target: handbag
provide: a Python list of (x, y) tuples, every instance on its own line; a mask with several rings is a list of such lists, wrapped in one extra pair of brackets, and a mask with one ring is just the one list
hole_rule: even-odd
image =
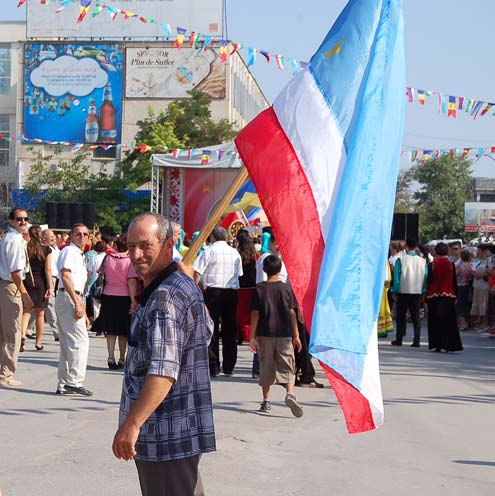
[[(105, 285), (105, 275), (103, 272), (99, 272), (97, 278), (93, 284), (90, 289), (90, 294), (92, 298), (99, 301), (102, 297)], [(106, 257), (106, 254), (101, 264), (100, 271), (104, 266), (105, 261)]]

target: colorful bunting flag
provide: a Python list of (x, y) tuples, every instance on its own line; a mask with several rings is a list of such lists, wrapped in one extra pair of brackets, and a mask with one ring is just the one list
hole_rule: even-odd
[(409, 103), (413, 103), (414, 101), (414, 89), (410, 87), (406, 87), (406, 89), (407, 99)]
[(420, 89), (419, 89), (417, 90), (418, 100), (419, 104), (424, 105), (425, 103), (425, 96), (426, 98), (425, 91)]
[(270, 55), (267, 51), (263, 50), (260, 50), (260, 53), (264, 56), (267, 61), (267, 63), (270, 63)]
[(494, 104), (492, 103), (488, 103), (481, 113), (481, 116), (485, 116), (488, 111), (492, 108)]
[(225, 43), (220, 46), (220, 58), (222, 62), (222, 63), (226, 62), (228, 52), (227, 47), (227, 43), (225, 40), (221, 43)]
[(19, 0), (18, 7), (18, 8), (22, 6), (26, 1), (27, 0)]
[(167, 36), (171, 36), (171, 29), (172, 29), (170, 24), (166, 23), (162, 24), (162, 30), (164, 35)]
[(205, 51), (208, 46), (209, 45), (210, 45), (213, 39), (212, 36), (208, 36), (210, 35), (206, 36), (203, 42), (202, 50)]
[(222, 160), (226, 152), (224, 151), (226, 150), (218, 150), (217, 153), (217, 160), (220, 161)]
[(187, 31), (186, 29), (179, 27), (176, 28), (177, 33), (177, 37), (173, 44), (175, 46), (180, 50), (180, 49), (182, 46), (184, 39), (185, 35)]
[(77, 23), (81, 23), (83, 21), (87, 14), (89, 7), (92, 2), (92, 0), (80, 0), (80, 14), (77, 20)]
[(479, 101), (473, 106), (470, 115), (473, 116), (475, 120), (482, 106), (483, 102)]
[(456, 118), (456, 112), (457, 108), (456, 101), (456, 97), (454, 96), (449, 96), (448, 99), (448, 117), (452, 117)]
[(177, 159), (179, 157), (181, 150), (180, 148), (176, 148), (172, 151), (172, 155), (174, 159)]
[(248, 68), (254, 64), (255, 62), (257, 50), (256, 48), (249, 47), (248, 49), (247, 66)]
[(296, 74), (299, 72), (299, 68), (296, 59), (292, 57), (289, 57), (288, 59), (290, 64), (292, 67), (294, 71), (294, 74)]
[(463, 97), (458, 97), (458, 109), (461, 110), (463, 109), (463, 105), (464, 99)]
[(190, 34), (189, 40), (189, 44), (190, 48), (193, 48), (196, 41), (196, 34), (193, 30)]
[(95, 9), (92, 15), (93, 19), (94, 18), (103, 11), (104, 7), (104, 6), (98, 3), (95, 5)]
[(207, 165), (209, 162), (211, 154), (211, 150), (203, 150), (201, 160), (201, 165)]
[(277, 65), (278, 69), (283, 70), (284, 68), (284, 57), (280, 55), (276, 54), (275, 57), (275, 58)]
[(231, 55), (232, 55), (236, 52), (241, 48), (241, 45), (237, 43), (233, 43), (233, 48), (230, 54)]

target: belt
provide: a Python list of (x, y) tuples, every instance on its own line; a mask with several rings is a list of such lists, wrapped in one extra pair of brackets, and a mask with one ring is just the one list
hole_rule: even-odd
[[(83, 296), (83, 293), (79, 291), (73, 291), (79, 296)], [(58, 291), (64, 291), (65, 293), (65, 288), (59, 288)]]

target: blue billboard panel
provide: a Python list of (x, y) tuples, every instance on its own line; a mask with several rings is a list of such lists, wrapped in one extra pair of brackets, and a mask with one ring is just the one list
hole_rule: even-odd
[(121, 141), (123, 76), (123, 46), (119, 44), (58, 44), (36, 43), (25, 45), (24, 99), (24, 135), (30, 140), (39, 140), (57, 142), (115, 144)]

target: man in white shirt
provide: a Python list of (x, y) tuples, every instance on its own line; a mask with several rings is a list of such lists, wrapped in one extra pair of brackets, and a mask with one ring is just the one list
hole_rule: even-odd
[(17, 368), (18, 356), (21, 343), (21, 328), (23, 311), (29, 311), (33, 305), (32, 301), (23, 283), (28, 267), (28, 261), (23, 236), (27, 232), (29, 218), (26, 210), (21, 208), (13, 208), (9, 214), (9, 221), (10, 227), (0, 241), (0, 385), (15, 387), (23, 385), (20, 381), (13, 378)]
[(53, 290), (50, 295), (45, 312), (45, 319), (53, 334), (55, 341), (59, 341), (58, 328), (55, 306), (55, 302), (56, 290), (58, 282), (58, 273), (57, 264), (60, 252), (60, 250), (57, 245), (55, 233), (50, 229), (45, 229), (42, 233), (42, 243), (46, 246), (48, 246), (52, 249), (51, 254), (52, 286)]
[[(276, 256), (280, 258), (281, 254), (277, 243), (274, 235), (271, 233), (269, 245), (269, 250), (262, 255), (256, 262), (256, 284), (263, 281), (267, 281), (267, 276), (263, 269), (263, 263), (266, 257), (270, 255)], [(285, 283), (287, 280), (287, 270), (283, 261), (282, 262), (282, 267), (279, 276), (279, 281)]]
[(200, 279), (205, 292), (205, 302), (214, 322), (214, 332), (209, 347), (209, 358), (210, 374), (213, 378), (218, 375), (220, 370), (219, 343), (219, 330), (220, 318), (222, 323), (222, 365), (223, 373), (227, 376), (232, 376), (237, 358), (237, 350), (236, 329), (237, 291), (239, 287), (239, 277), (243, 275), (242, 261), (238, 251), (226, 244), (227, 234), (225, 229), (221, 227), (215, 227), (210, 237), (212, 244), (199, 255), (193, 265), (195, 282), (199, 283)]
[(89, 338), (86, 326), (86, 320), (84, 296), (84, 290), (87, 278), (87, 272), (84, 262), (84, 255), (82, 251), (89, 236), (88, 228), (83, 224), (76, 224), (71, 228), (70, 245), (62, 249), (59, 256), (57, 267), (60, 278), (58, 291), (55, 302), (55, 307), (58, 320), (60, 344), (60, 353), (58, 373), (58, 383), (56, 394), (65, 395), (71, 395), (92, 396), (92, 392), (86, 389), (83, 385), (85, 379), (89, 347)]

